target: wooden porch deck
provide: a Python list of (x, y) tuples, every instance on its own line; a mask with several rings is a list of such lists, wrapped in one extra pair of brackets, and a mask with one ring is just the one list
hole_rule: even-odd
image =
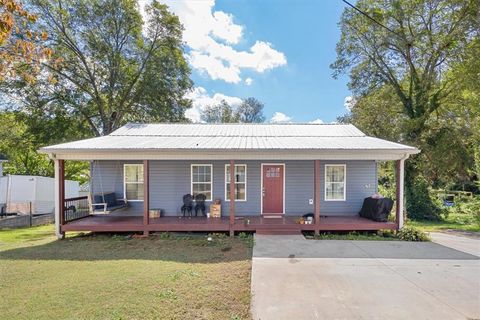
[[(194, 217), (165, 217), (149, 219), (149, 224), (143, 225), (143, 217), (139, 216), (101, 215), (91, 215), (84, 218), (68, 222), (61, 226), (61, 231), (124, 232), (142, 232), (146, 231), (151, 232), (181, 231), (186, 232), (190, 231), (211, 232), (225, 232), (230, 230), (229, 221), (229, 217), (216, 218)], [(270, 218), (255, 216), (238, 216), (235, 218), (234, 231), (249, 231), (254, 232), (261, 231), (265, 232), (272, 231), (314, 231), (315, 224), (300, 224), (296, 223), (297, 216), (285, 216), (277, 218)], [(383, 223), (370, 220), (357, 216), (329, 216), (320, 218), (320, 231), (369, 231), (387, 229), (396, 229), (396, 224), (392, 222)]]

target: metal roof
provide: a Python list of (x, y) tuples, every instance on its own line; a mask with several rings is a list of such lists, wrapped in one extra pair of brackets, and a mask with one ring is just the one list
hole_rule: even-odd
[(215, 150), (222, 151), (233, 150), (376, 150), (404, 151), (408, 153), (419, 153), (416, 148), (372, 137), (367, 136), (353, 125), (328, 124), (127, 124), (107, 136), (100, 137), (45, 147), (40, 150), (46, 153), (86, 151), (98, 152), (105, 151), (129, 151), (191, 150), (204, 151)]
[(111, 133), (110, 136), (151, 136), (174, 137), (333, 137), (356, 136), (366, 136), (353, 125), (323, 124), (180, 124), (176, 123), (174, 124), (128, 124)]

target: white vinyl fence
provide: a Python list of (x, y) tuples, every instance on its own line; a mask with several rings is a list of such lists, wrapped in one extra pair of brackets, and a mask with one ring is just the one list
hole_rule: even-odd
[[(35, 176), (9, 175), (0, 178), (0, 208), (4, 207), (3, 211), (7, 213), (30, 214), (41, 214), (52, 213), (54, 210), (55, 199), (54, 192), (54, 178)], [(75, 181), (65, 180), (65, 198), (79, 197), (79, 183)]]

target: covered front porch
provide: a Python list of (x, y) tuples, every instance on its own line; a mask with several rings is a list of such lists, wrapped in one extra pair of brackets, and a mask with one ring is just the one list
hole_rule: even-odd
[[(394, 230), (402, 227), (403, 170), (404, 160), (396, 160), (397, 186), (395, 220), (387, 222), (377, 222), (362, 217), (342, 214), (336, 215), (322, 215), (321, 204), (321, 181), (322, 167), (319, 160), (309, 161), (313, 175), (313, 210), (314, 218), (312, 224), (303, 224), (298, 221), (306, 213), (302, 211), (278, 215), (270, 215), (257, 212), (237, 213), (236, 208), (237, 202), (232, 200), (226, 201), (228, 208), (220, 218), (195, 217), (171, 216), (166, 216), (155, 218), (150, 217), (151, 197), (158, 197), (158, 193), (152, 193), (151, 186), (151, 160), (143, 160), (143, 188), (144, 200), (133, 207), (124, 208), (111, 213), (103, 214), (91, 210), (88, 197), (65, 199), (64, 192), (65, 175), (64, 170), (65, 160), (55, 160), (56, 167), (58, 210), (58, 234), (62, 237), (65, 232), (76, 231), (107, 232), (141, 232), (147, 235), (151, 232), (229, 232), (231, 236), (239, 232), (251, 232), (285, 234), (306, 231), (313, 231), (316, 235), (322, 231), (357, 231)], [(230, 171), (230, 199), (235, 199), (234, 171)], [(235, 168), (236, 160), (229, 160), (229, 165)], [(75, 208), (72, 212), (69, 208)]]
[[(143, 218), (138, 216), (116, 215), (105, 215), (93, 214), (82, 218), (70, 221), (62, 225), (62, 232), (71, 231), (116, 232), (189, 232), (195, 231), (204, 232), (249, 232), (272, 233), (292, 233), (304, 231), (315, 231), (317, 226), (314, 224), (299, 224), (298, 219), (302, 216), (286, 216), (273, 218), (257, 216), (236, 216), (231, 227), (229, 217), (214, 218), (198, 217), (172, 217), (150, 218), (147, 225), (143, 225)], [(389, 229), (394, 231), (397, 227), (395, 222), (377, 222), (357, 216), (352, 217), (338, 216), (330, 216), (326, 217), (320, 217), (319, 231), (365, 231)]]

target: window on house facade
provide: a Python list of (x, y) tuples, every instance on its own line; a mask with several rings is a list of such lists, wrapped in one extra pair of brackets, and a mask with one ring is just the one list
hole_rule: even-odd
[(129, 201), (144, 201), (144, 186), (143, 179), (144, 175), (143, 170), (143, 164), (124, 164), (124, 194), (125, 198)]
[(191, 194), (194, 196), (198, 194), (204, 194), (207, 201), (212, 201), (212, 179), (213, 181), (212, 174), (212, 165), (208, 164), (195, 164), (191, 166)]
[[(247, 166), (243, 164), (235, 165), (235, 179), (234, 184), (235, 182), (235, 187), (234, 192), (236, 201), (246, 201), (246, 192)], [(230, 165), (225, 165), (225, 197), (226, 201), (230, 201)]]
[(325, 201), (346, 201), (346, 165), (325, 165)]

